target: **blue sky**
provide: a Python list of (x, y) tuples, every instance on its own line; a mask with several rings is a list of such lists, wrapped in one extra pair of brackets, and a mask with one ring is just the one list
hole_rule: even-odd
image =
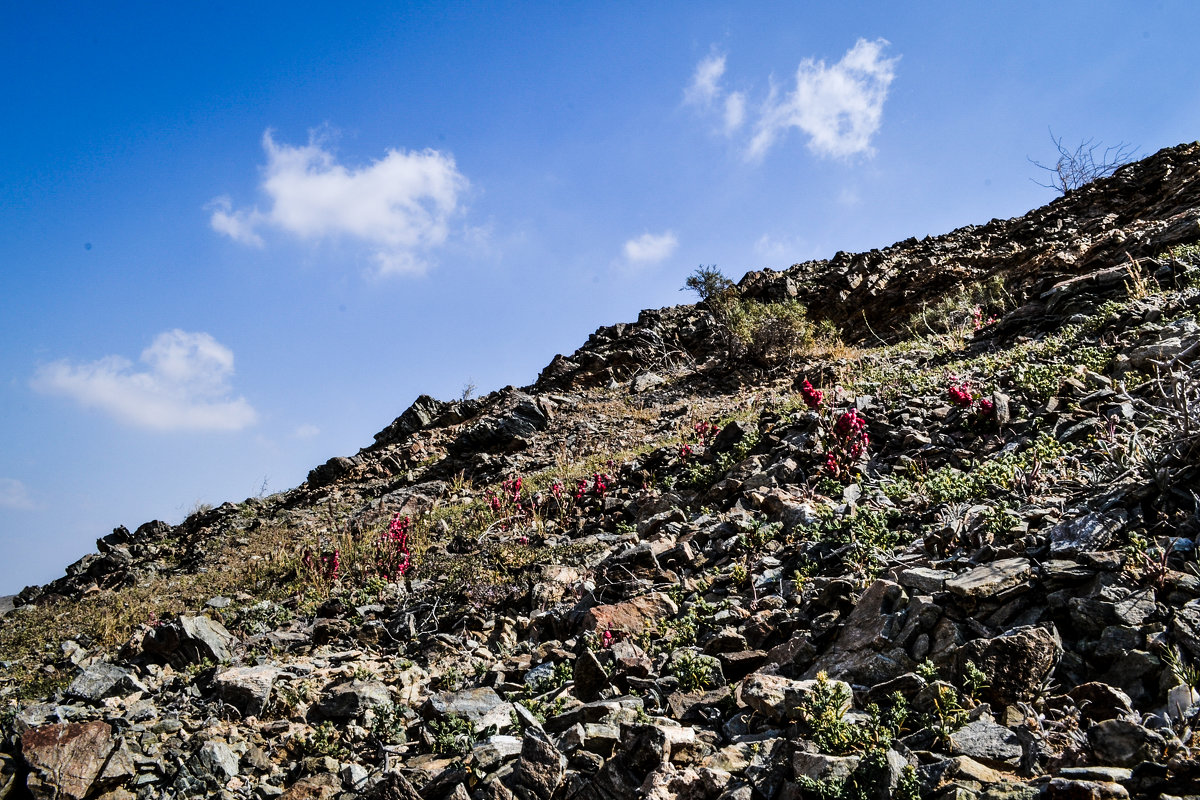
[(124, 4), (119, 15), (97, 4), (5, 4), (0, 11), (0, 367), (0, 595), (52, 579), (115, 525), (181, 519), (191, 507), (290, 488), (327, 457), (355, 452), (421, 393), (454, 398), (470, 380), (482, 391), (530, 382), (555, 353), (573, 351), (597, 326), (634, 318), (639, 309), (689, 301), (677, 288), (698, 264), (717, 264), (731, 276), (1020, 214), (1053, 198), (1027, 157), (1054, 162), (1048, 127), (1071, 144), (1083, 138), (1130, 143), (1140, 155), (1200, 137), (1200, 69), (1194, 53), (1200, 5), (1181, 1), (1115, 3), (442, 3), (303, 3)]

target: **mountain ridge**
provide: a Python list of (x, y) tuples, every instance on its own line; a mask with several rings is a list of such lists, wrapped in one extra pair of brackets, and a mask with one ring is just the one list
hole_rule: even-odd
[[(330, 458), (295, 489), (106, 535), (59, 580), (22, 591), (0, 622), (4, 703), (0, 796), (159, 797), (601, 798), (631, 796), (712, 798), (1176, 796), (1194, 786), (1200, 655), (1200, 502), (1188, 488), (1200, 485), (1200, 322), (1200, 142), (1165, 149), (1024, 215), (861, 253), (746, 274), (729, 293), (600, 328), (571, 355), (557, 355), (532, 384), (454, 402), (422, 396), (353, 456)], [(777, 363), (753, 363), (728, 348), (733, 320), (724, 301), (755, 309), (803, 307), (804, 343)]]

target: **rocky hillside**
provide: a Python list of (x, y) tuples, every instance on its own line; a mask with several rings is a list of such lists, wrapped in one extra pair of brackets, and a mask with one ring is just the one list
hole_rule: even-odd
[[(0, 622), (0, 798), (377, 798), (381, 800), (602, 800), (638, 796), (718, 800), (1200, 797), (1200, 571), (1195, 550), (1200, 524), (1200, 143), (1165, 150), (1026, 215), (866, 253), (757, 273), (701, 304), (643, 312), (636, 322), (599, 329), (575, 354), (555, 357), (533, 385), (454, 403), (422, 396), (360, 452), (319, 465), (298, 489), (198, 512), (176, 527), (159, 522), (114, 531), (51, 585), (26, 588)], [(802, 305), (810, 322), (783, 359), (755, 360), (734, 349), (730, 297), (743, 317)]]

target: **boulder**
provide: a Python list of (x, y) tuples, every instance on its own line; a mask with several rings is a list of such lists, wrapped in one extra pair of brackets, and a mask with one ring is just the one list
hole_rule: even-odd
[[(738, 690), (741, 700), (754, 710), (772, 721), (781, 722), (796, 718), (798, 706), (818, 685), (818, 679), (796, 680), (777, 675), (753, 673), (740, 682)], [(843, 712), (849, 709), (852, 703), (853, 695), (850, 685), (842, 681), (827, 679), (830, 691), (839, 691), (844, 696)]]
[(832, 645), (804, 673), (804, 678), (815, 678), (819, 672), (825, 672), (831, 677), (865, 685), (873, 685), (893, 678), (912, 670), (915, 665), (904, 649), (890, 639), (902, 630), (905, 616), (904, 606), (907, 598), (900, 585), (884, 579), (876, 581), (861, 595)]
[(309, 716), (315, 720), (348, 721), (356, 718), (364, 712), (375, 707), (390, 705), (392, 701), (388, 686), (378, 681), (366, 681), (354, 679), (332, 688), (310, 711)]
[(128, 670), (107, 662), (101, 662), (85, 667), (67, 689), (67, 695), (90, 702), (95, 702), (109, 697), (126, 695), (136, 691), (148, 691), (146, 687)]
[(444, 719), (449, 716), (456, 716), (468, 719), (478, 730), (495, 725), (498, 729), (510, 726), (513, 704), (506, 702), (490, 687), (478, 687), (454, 692), (431, 695), (421, 708), (421, 714), (427, 719)]
[(582, 622), (582, 630), (595, 632), (618, 631), (634, 634), (640, 634), (648, 623), (652, 623), (663, 617), (673, 617), (679, 612), (676, 605), (665, 593), (653, 592), (625, 602), (595, 606), (584, 612)]
[(956, 659), (960, 674), (969, 659), (988, 676), (988, 686), (982, 692), (982, 698), (998, 709), (1012, 703), (1033, 700), (1054, 669), (1063, 651), (1060, 637), (1054, 627), (1020, 626), (992, 639), (979, 639), (969, 642), (958, 651)]
[(231, 649), (235, 638), (218, 622), (206, 616), (182, 615), (177, 621), (155, 626), (146, 634), (142, 646), (145, 653), (164, 658), (177, 667), (208, 662), (215, 664), (231, 661)]
[(1007, 727), (998, 724), (989, 717), (985, 715), (954, 732), (950, 735), (950, 749), (953, 754), (967, 756), (986, 765), (1015, 767), (1020, 763), (1023, 753), (1023, 748), (1017, 735)]
[(269, 702), (273, 685), (282, 670), (271, 666), (259, 666), (230, 668), (219, 672), (214, 676), (213, 683), (219, 697), (239, 709), (244, 715), (260, 716)]
[(517, 796), (523, 800), (550, 800), (563, 778), (567, 760), (549, 740), (544, 733), (536, 729), (527, 729), (524, 734), (519, 758), (513, 771), (510, 787)]
[(1078, 518), (1061, 522), (1054, 526), (1050, 531), (1050, 546), (1052, 556), (1060, 558), (1076, 555), (1082, 552), (1102, 550), (1108, 547), (1127, 522), (1128, 517), (1123, 508), (1104, 513), (1090, 513)]
[(31, 770), (26, 785), (36, 800), (57, 800), (61, 798), (80, 800), (107, 785), (113, 785), (128, 777), (123, 764), (114, 763), (112, 770), (108, 770), (110, 758), (117, 749), (118, 740), (109, 724), (102, 721), (50, 725), (27, 731), (21, 738), (21, 754)]

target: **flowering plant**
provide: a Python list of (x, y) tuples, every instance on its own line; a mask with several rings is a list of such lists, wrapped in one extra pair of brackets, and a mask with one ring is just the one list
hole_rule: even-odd
[(991, 400), (973, 393), (969, 379), (956, 383), (952, 381), (947, 390), (951, 402), (960, 408), (967, 409), (975, 408), (974, 422), (981, 422), (995, 417), (996, 413), (995, 403)]
[(968, 407), (972, 405), (973, 401), (973, 397), (969, 381), (965, 380), (958, 384), (952, 383), (947, 390), (951, 402), (961, 407)]
[(329, 584), (337, 580), (340, 570), (340, 550), (336, 548), (315, 553), (311, 548), (305, 548), (301, 558), (301, 563), (306, 570), (322, 583)]
[(397, 513), (393, 517), (387, 531), (382, 533), (376, 543), (375, 568), (384, 580), (394, 580), (405, 575), (411, 567), (412, 561), (408, 541), (413, 521), (408, 516), (402, 517)]
[(850, 477), (853, 466), (859, 461), (865, 452), (869, 441), (865, 418), (859, 415), (857, 409), (852, 408), (838, 416), (830, 435), (830, 448), (826, 456), (826, 467), (835, 479), (846, 480)]
[(815, 389), (810, 382), (806, 379), (801, 387), (801, 391), (805, 404), (811, 409), (815, 410), (822, 404), (824, 395), (822, 391)]
[(694, 424), (693, 429), (697, 439), (701, 445), (706, 445), (708, 438), (716, 435), (719, 431), (718, 426), (714, 423), (707, 421), (701, 421)]
[(973, 329), (977, 331), (996, 322), (998, 318), (994, 315), (990, 316), (985, 319), (982, 307), (978, 305), (973, 308), (972, 317)]

